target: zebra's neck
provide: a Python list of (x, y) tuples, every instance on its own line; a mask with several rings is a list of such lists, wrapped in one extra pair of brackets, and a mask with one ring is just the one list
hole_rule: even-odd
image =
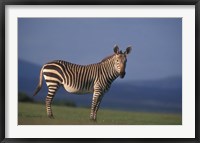
[(114, 64), (114, 60), (112, 57), (102, 62), (101, 63), (101, 69), (100, 69), (104, 76), (106, 76), (106, 77), (109, 81), (111, 84), (119, 75), (117, 71), (116, 71), (114, 66), (115, 62)]

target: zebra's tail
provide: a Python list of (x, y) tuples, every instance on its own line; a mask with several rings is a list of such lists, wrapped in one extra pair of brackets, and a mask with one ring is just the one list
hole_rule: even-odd
[(39, 82), (37, 87), (33, 95), (34, 96), (39, 92), (42, 86), (43, 79), (42, 76), (43, 66), (40, 71), (40, 73)]

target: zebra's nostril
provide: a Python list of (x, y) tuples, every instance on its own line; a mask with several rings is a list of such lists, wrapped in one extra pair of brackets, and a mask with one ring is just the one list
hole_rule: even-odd
[(126, 73), (127, 72), (121, 72), (120, 75), (121, 78), (125, 78), (124, 77)]

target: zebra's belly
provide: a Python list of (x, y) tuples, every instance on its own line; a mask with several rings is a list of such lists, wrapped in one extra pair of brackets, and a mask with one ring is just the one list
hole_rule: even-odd
[(65, 90), (66, 90), (70, 93), (78, 94), (82, 94), (93, 93), (93, 89), (91, 87), (88, 91), (88, 89), (78, 89), (78, 88), (67, 85), (64, 85)]

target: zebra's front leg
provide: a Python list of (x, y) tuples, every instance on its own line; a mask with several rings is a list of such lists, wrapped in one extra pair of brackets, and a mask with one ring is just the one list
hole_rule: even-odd
[(94, 110), (94, 116), (93, 114), (94, 117), (95, 122), (97, 118), (97, 112), (100, 106), (101, 101), (103, 97), (103, 95), (100, 95), (98, 98), (97, 102), (96, 107)]
[(89, 120), (96, 121), (97, 117), (97, 112), (101, 101), (103, 96), (101, 92), (100, 91), (96, 92), (98, 91), (94, 91), (92, 102), (91, 109), (90, 118), (91, 119)]

